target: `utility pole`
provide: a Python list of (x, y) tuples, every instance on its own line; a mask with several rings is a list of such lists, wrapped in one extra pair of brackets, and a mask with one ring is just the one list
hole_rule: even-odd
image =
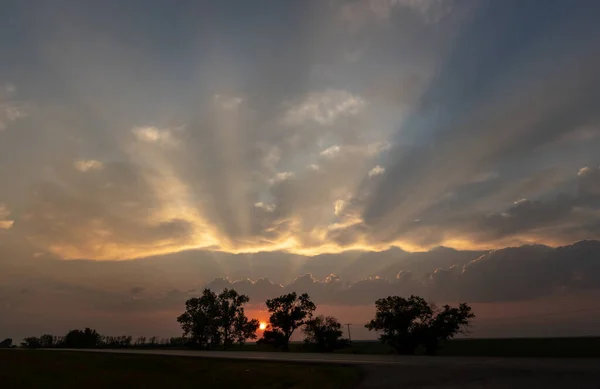
[(352, 340), (351, 339), (351, 334), (350, 329), (351, 323), (346, 323), (345, 325), (347, 326), (348, 330), (348, 339), (351, 343)]

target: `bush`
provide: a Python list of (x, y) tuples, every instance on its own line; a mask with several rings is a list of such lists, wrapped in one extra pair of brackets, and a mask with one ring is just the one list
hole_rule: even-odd
[(346, 345), (347, 341), (342, 338), (343, 332), (341, 329), (341, 324), (333, 317), (320, 315), (308, 321), (307, 321), (303, 331), (306, 336), (305, 343), (311, 346), (318, 351), (331, 352)]

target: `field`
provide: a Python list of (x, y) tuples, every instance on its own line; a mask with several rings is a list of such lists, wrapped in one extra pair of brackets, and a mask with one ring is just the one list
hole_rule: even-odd
[(333, 389), (354, 387), (360, 379), (360, 372), (353, 367), (345, 366), (241, 361), (146, 355), (102, 354), (50, 351), (13, 350), (0, 350), (0, 387), (13, 389), (22, 388), (84, 388), (88, 389), (113, 387), (122, 388), (191, 388), (204, 387), (217, 389), (222, 388), (234, 389), (239, 388), (249, 389), (256, 388)]
[[(600, 357), (600, 337), (580, 337), (578, 338), (518, 338), (496, 339), (456, 339), (444, 343), (439, 351), (439, 356), (486, 356), (509, 357)], [(349, 347), (335, 351), (337, 353), (366, 354), (384, 354), (393, 353), (390, 348), (376, 341), (356, 341)], [(235, 350), (258, 351), (274, 351), (271, 348), (254, 344), (249, 344)], [(306, 352), (311, 350), (306, 348), (302, 343), (291, 343), (290, 352)]]
[(521, 338), (499, 339), (458, 339), (447, 342), (440, 351), (440, 355), (457, 356), (487, 356), (510, 357), (563, 357), (567, 358), (576, 357), (600, 357), (600, 337), (580, 337), (578, 338)]

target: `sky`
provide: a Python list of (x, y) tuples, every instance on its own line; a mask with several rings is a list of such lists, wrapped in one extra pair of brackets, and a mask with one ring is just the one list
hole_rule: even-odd
[[(594, 244), (572, 245), (578, 241), (600, 239), (600, 26), (597, 22), (600, 3), (592, 0), (359, 0), (283, 1), (63, 1), (3, 0), (0, 18), (0, 133), (0, 309), (0, 335), (17, 337), (87, 325), (102, 331), (155, 335), (177, 334), (176, 314), (185, 300), (208, 284), (219, 288), (233, 284), (261, 300), (288, 289), (311, 289), (330, 310), (358, 323), (366, 322), (373, 309), (368, 300), (394, 293), (420, 293), (436, 300), (465, 300), (481, 305), (479, 335), (578, 334), (590, 332), (589, 312), (600, 313), (597, 305), (600, 250)], [(541, 326), (562, 309), (583, 312), (582, 320)], [(524, 312), (533, 314), (533, 325), (519, 325)], [(255, 315), (266, 315), (257, 303)]]

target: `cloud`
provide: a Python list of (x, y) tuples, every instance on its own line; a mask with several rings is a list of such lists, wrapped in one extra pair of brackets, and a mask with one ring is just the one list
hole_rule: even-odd
[[(278, 20), (265, 19), (244, 37), (244, 50), (201, 40), (182, 58), (179, 51), (157, 56), (157, 48), (142, 45), (130, 51), (116, 35), (104, 35), (101, 47), (87, 45), (104, 17), (88, 21), (84, 7), (44, 19), (44, 47), (62, 48), (47, 55), (64, 87), (49, 99), (44, 75), (29, 78), (22, 92), (39, 99), (33, 116), (2, 136), (0, 178), (11, 185), (3, 186), (2, 200), (13, 209), (11, 234), (32, 238), (40, 252), (50, 251), (68, 258), (130, 258), (202, 248), (211, 252), (252, 253), (270, 251), (312, 255), (360, 250), (379, 251), (397, 247), (412, 251), (444, 245), (460, 248), (493, 248), (536, 241), (551, 245), (598, 236), (597, 182), (594, 167), (600, 163), (595, 154), (600, 138), (593, 136), (598, 123), (598, 46), (584, 31), (597, 29), (589, 4), (575, 17), (567, 7), (549, 8), (547, 18), (534, 18), (535, 6), (516, 9), (508, 2), (484, 2), (467, 18), (458, 17), (473, 1), (383, 1), (319, 2), (315, 9), (278, 4)], [(508, 25), (534, 25), (522, 40), (500, 33)], [(63, 39), (63, 25), (77, 25), (77, 40)], [(183, 64), (173, 77), (155, 77), (173, 63)], [(16, 88), (5, 88), (2, 95), (15, 102)], [(555, 52), (564, 52), (571, 61), (555, 59)], [(583, 165), (591, 169), (586, 175), (574, 176)], [(202, 64), (186, 66), (191, 58), (202, 58)], [(176, 29), (174, 41), (189, 39)], [(343, 18), (363, 25), (349, 28)], [(275, 38), (265, 45), (263, 33)], [(359, 62), (346, 56), (358, 52)], [(130, 24), (115, 28), (136, 29)]]
[[(494, 35), (506, 23), (513, 22), (514, 14), (504, 13), (509, 5), (488, 3), (481, 11), (488, 15), (504, 15), (497, 18), (477, 19), (455, 38), (457, 45), (441, 62), (438, 74), (427, 86), (413, 112), (404, 119), (396, 135), (391, 157), (385, 163), (385, 176), (367, 198), (363, 218), (368, 229), (376, 240), (419, 243), (456, 244), (460, 242), (484, 243), (490, 247), (535, 240), (554, 245), (586, 237), (582, 231), (574, 232), (578, 222), (589, 226), (587, 238), (596, 238), (595, 221), (597, 214), (589, 207), (587, 214), (569, 202), (580, 202), (572, 194), (580, 184), (567, 173), (595, 160), (590, 151), (599, 143), (593, 140), (587, 145), (564, 141), (564, 135), (597, 122), (598, 114), (594, 107), (600, 99), (589, 88), (590, 84), (599, 85), (600, 79), (590, 66), (581, 72), (575, 65), (546, 60), (551, 50), (573, 50), (581, 55), (579, 63), (597, 62), (598, 46), (590, 42), (584, 34), (577, 34), (581, 51), (565, 43), (555, 42), (527, 55), (541, 59), (533, 65), (526, 57), (512, 56), (515, 42), (506, 37)], [(490, 62), (478, 55), (474, 63), (469, 51), (484, 36), (496, 36), (498, 44), (506, 43), (506, 52), (500, 55), (495, 46), (483, 45)], [(500, 57), (514, 60), (511, 66), (519, 70), (509, 75), (492, 63)], [(565, 72), (577, 76), (577, 83), (563, 82), (559, 76)], [(537, 101), (535, 110), (522, 108), (518, 101)], [(543, 170), (555, 172), (535, 183), (533, 177)], [(510, 210), (511, 202), (525, 197), (531, 201)], [(542, 82), (553, 78), (551, 98)], [(535, 22), (523, 11), (520, 23)], [(411, 225), (414, 219), (421, 219), (418, 234)], [(547, 33), (557, 37), (561, 34), (548, 24)], [(478, 233), (492, 224), (494, 233)], [(500, 85), (506, 86), (500, 95), (492, 91)], [(505, 75), (512, 80), (509, 86), (503, 83)], [(559, 13), (552, 13), (553, 20), (561, 20)], [(487, 177), (488, 172), (497, 172), (498, 177)], [(474, 69), (488, 69), (482, 73), (474, 74)], [(585, 23), (591, 27), (593, 22), (586, 18)], [(531, 149), (540, 150), (539, 154), (533, 155)], [(532, 36), (535, 41), (543, 39)]]
[(408, 9), (418, 14), (428, 23), (437, 23), (451, 12), (455, 2), (454, 0), (370, 0), (373, 11), (381, 18), (388, 18), (393, 8), (395, 7)]
[(283, 286), (264, 278), (256, 282), (250, 280), (232, 281), (226, 278), (219, 278), (205, 285), (214, 290), (232, 287), (239, 291), (249, 294), (253, 301), (262, 301), (290, 291), (309, 294), (313, 300), (320, 304), (347, 305), (357, 305), (370, 304), (378, 298), (390, 295), (401, 295), (416, 294), (439, 301), (451, 301), (462, 300), (471, 302), (504, 301), (522, 301), (555, 295), (557, 293), (573, 293), (585, 289), (600, 289), (600, 267), (592, 261), (594, 256), (600, 253), (600, 241), (579, 243), (554, 249), (544, 246), (525, 246), (508, 248), (489, 252), (481, 255), (474, 253), (471, 261), (434, 270), (428, 273), (416, 276), (409, 270), (400, 270), (396, 275), (392, 274), (385, 277), (373, 276), (347, 283), (339, 276), (331, 274), (320, 280), (309, 273), (298, 277)]
[(7, 218), (10, 214), (10, 212), (8, 208), (5, 204), (0, 203), (0, 219), (2, 219)]
[(498, 172), (484, 172), (486, 173), (481, 173), (476, 175), (472, 180), (473, 183), (480, 183), (488, 181), (493, 179), (498, 178), (499, 175)]
[(94, 174), (73, 174), (63, 176), (62, 185), (55, 182), (41, 182), (32, 186), (30, 195), (22, 199), (20, 215), (16, 217), (14, 233), (26, 237), (36, 244), (66, 258), (89, 258), (112, 259), (136, 257), (145, 253), (170, 251), (195, 239), (194, 226), (190, 221), (167, 214), (162, 214), (160, 208), (156, 206), (153, 188), (144, 178), (139, 168), (125, 163), (105, 163), (102, 169), (96, 169)]
[(165, 129), (160, 129), (156, 127), (149, 126), (147, 127), (135, 127), (132, 131), (138, 140), (149, 143), (154, 143), (161, 144), (170, 145), (174, 144), (175, 140), (172, 131)]
[(9, 209), (5, 204), (1, 203), (0, 204), (0, 229), (9, 229), (13, 226), (14, 222), (13, 220), (8, 220), (8, 216), (9, 217), (11, 213)]
[(272, 184), (277, 183), (288, 180), (294, 177), (296, 175), (292, 172), (277, 172), (273, 178), (269, 179), (269, 182)]
[(457, 9), (469, 9), (473, 4), (469, 1), (458, 2), (454, 0), (365, 0), (367, 1), (347, 2), (340, 1), (332, 2), (338, 6), (338, 17), (347, 25), (356, 30), (362, 31), (368, 27), (375, 28), (383, 26), (388, 27), (395, 22), (403, 17), (411, 19), (411, 22), (418, 21), (426, 25), (437, 24), (453, 13)]
[(271, 204), (266, 204), (262, 202), (257, 202), (253, 205), (257, 208), (263, 209), (267, 212), (272, 212), (276, 209), (275, 205)]
[(558, 141), (560, 142), (581, 142), (592, 141), (600, 136), (600, 126), (597, 124), (590, 125), (585, 125), (567, 133)]
[(283, 119), (284, 123), (291, 125), (298, 125), (308, 121), (314, 121), (322, 125), (331, 125), (335, 123), (338, 118), (345, 117), (354, 116), (361, 112), (365, 107), (366, 103), (361, 97), (353, 95), (347, 91), (341, 90), (330, 89), (323, 92), (311, 93), (303, 100), (296, 103), (291, 104), (285, 113)]
[(374, 176), (381, 175), (385, 172), (385, 168), (381, 167), (380, 165), (376, 165), (374, 168), (369, 171), (368, 176), (370, 177)]
[(341, 215), (341, 213), (345, 205), (345, 201), (343, 200), (336, 200), (336, 201), (334, 204), (334, 214), (337, 216)]
[(344, 60), (350, 63), (355, 63), (359, 62), (363, 55), (364, 54), (362, 49), (356, 49), (352, 50), (349, 50), (344, 53)]
[[(440, 304), (466, 301), (473, 305), (480, 318), (487, 316), (485, 307), (479, 304), (491, 304), (487, 308), (520, 326), (530, 326), (518, 317), (525, 311), (532, 313), (560, 312), (560, 301), (569, 296), (574, 303), (600, 291), (600, 268), (594, 259), (599, 255), (600, 242), (587, 241), (554, 249), (542, 246), (523, 246), (483, 252), (464, 252), (441, 247), (429, 252), (409, 253), (396, 249), (385, 252), (350, 252), (334, 255), (323, 255), (316, 258), (297, 256), (286, 253), (261, 253), (252, 255), (199, 251), (128, 261), (105, 262), (91, 261), (63, 261), (55, 259), (20, 259), (11, 264), (5, 261), (7, 244), (0, 245), (1, 285), (0, 301), (5, 314), (1, 329), (16, 336), (55, 331), (52, 326), (43, 328), (34, 323), (27, 326), (23, 334), (21, 320), (34, 310), (49, 325), (59, 316), (70, 327), (83, 325), (91, 317), (98, 321), (98, 329), (110, 334), (112, 326), (100, 319), (110, 316), (110, 322), (121, 321), (125, 323), (122, 332), (137, 335), (141, 328), (152, 331), (138, 323), (154, 322), (158, 318), (174, 325), (156, 333), (177, 334), (179, 329), (172, 319), (180, 314), (187, 298), (199, 295), (205, 286), (215, 291), (230, 287), (251, 297), (249, 309), (253, 314), (266, 314), (263, 301), (292, 291), (308, 293), (321, 309), (338, 306), (337, 318), (343, 319), (353, 315), (354, 309), (363, 309), (363, 315), (347, 322), (367, 321), (373, 312), (373, 303), (378, 298), (394, 295), (406, 296), (415, 293)], [(530, 309), (522, 307), (513, 315), (506, 312), (509, 303), (529, 304)], [(582, 329), (577, 323), (570, 328), (572, 336)], [(543, 298), (552, 303), (545, 308), (539, 304)]]
[(356, 157), (368, 158), (378, 156), (378, 154), (382, 153), (390, 149), (390, 145), (389, 142), (376, 142), (372, 143), (364, 144), (334, 145), (330, 146), (320, 152), (320, 156), (331, 159), (335, 158), (343, 154), (353, 155)]
[(577, 194), (563, 193), (540, 200), (530, 200), (525, 198), (514, 201), (513, 205), (501, 211), (488, 213), (478, 212), (451, 218), (443, 223), (450, 234), (452, 230), (458, 236), (465, 236), (469, 235), (472, 242), (490, 242), (501, 241), (505, 239), (515, 239), (521, 243), (546, 241), (555, 244), (561, 244), (596, 236), (600, 222), (598, 212), (600, 208), (600, 170), (590, 170), (583, 174), (577, 174)]
[(9, 229), (13, 227), (14, 221), (10, 220), (0, 220), (0, 229)]
[(7, 94), (12, 94), (16, 92), (17, 90), (16, 86), (12, 84), (8, 83), (10, 84), (6, 84), (3, 89), (3, 92)]
[(1, 88), (0, 89), (0, 132), (6, 130), (11, 123), (28, 116), (29, 108), (27, 104), (14, 100), (13, 96), (17, 90), (15, 86), (11, 84), (8, 84)]
[(321, 151), (320, 155), (323, 156), (331, 158), (338, 154), (339, 153), (341, 149), (339, 145), (333, 145), (329, 147), (322, 151)]
[(232, 111), (237, 109), (244, 100), (240, 97), (217, 94), (213, 96), (213, 99), (218, 106), (222, 109), (226, 111)]
[(580, 177), (583, 177), (591, 173), (592, 171), (593, 170), (588, 167), (586, 167), (588, 166), (584, 167), (579, 170), (577, 175)]
[(79, 160), (74, 163), (74, 167), (81, 172), (93, 171), (94, 170), (99, 170), (103, 168), (103, 164), (100, 162), (96, 160)]

